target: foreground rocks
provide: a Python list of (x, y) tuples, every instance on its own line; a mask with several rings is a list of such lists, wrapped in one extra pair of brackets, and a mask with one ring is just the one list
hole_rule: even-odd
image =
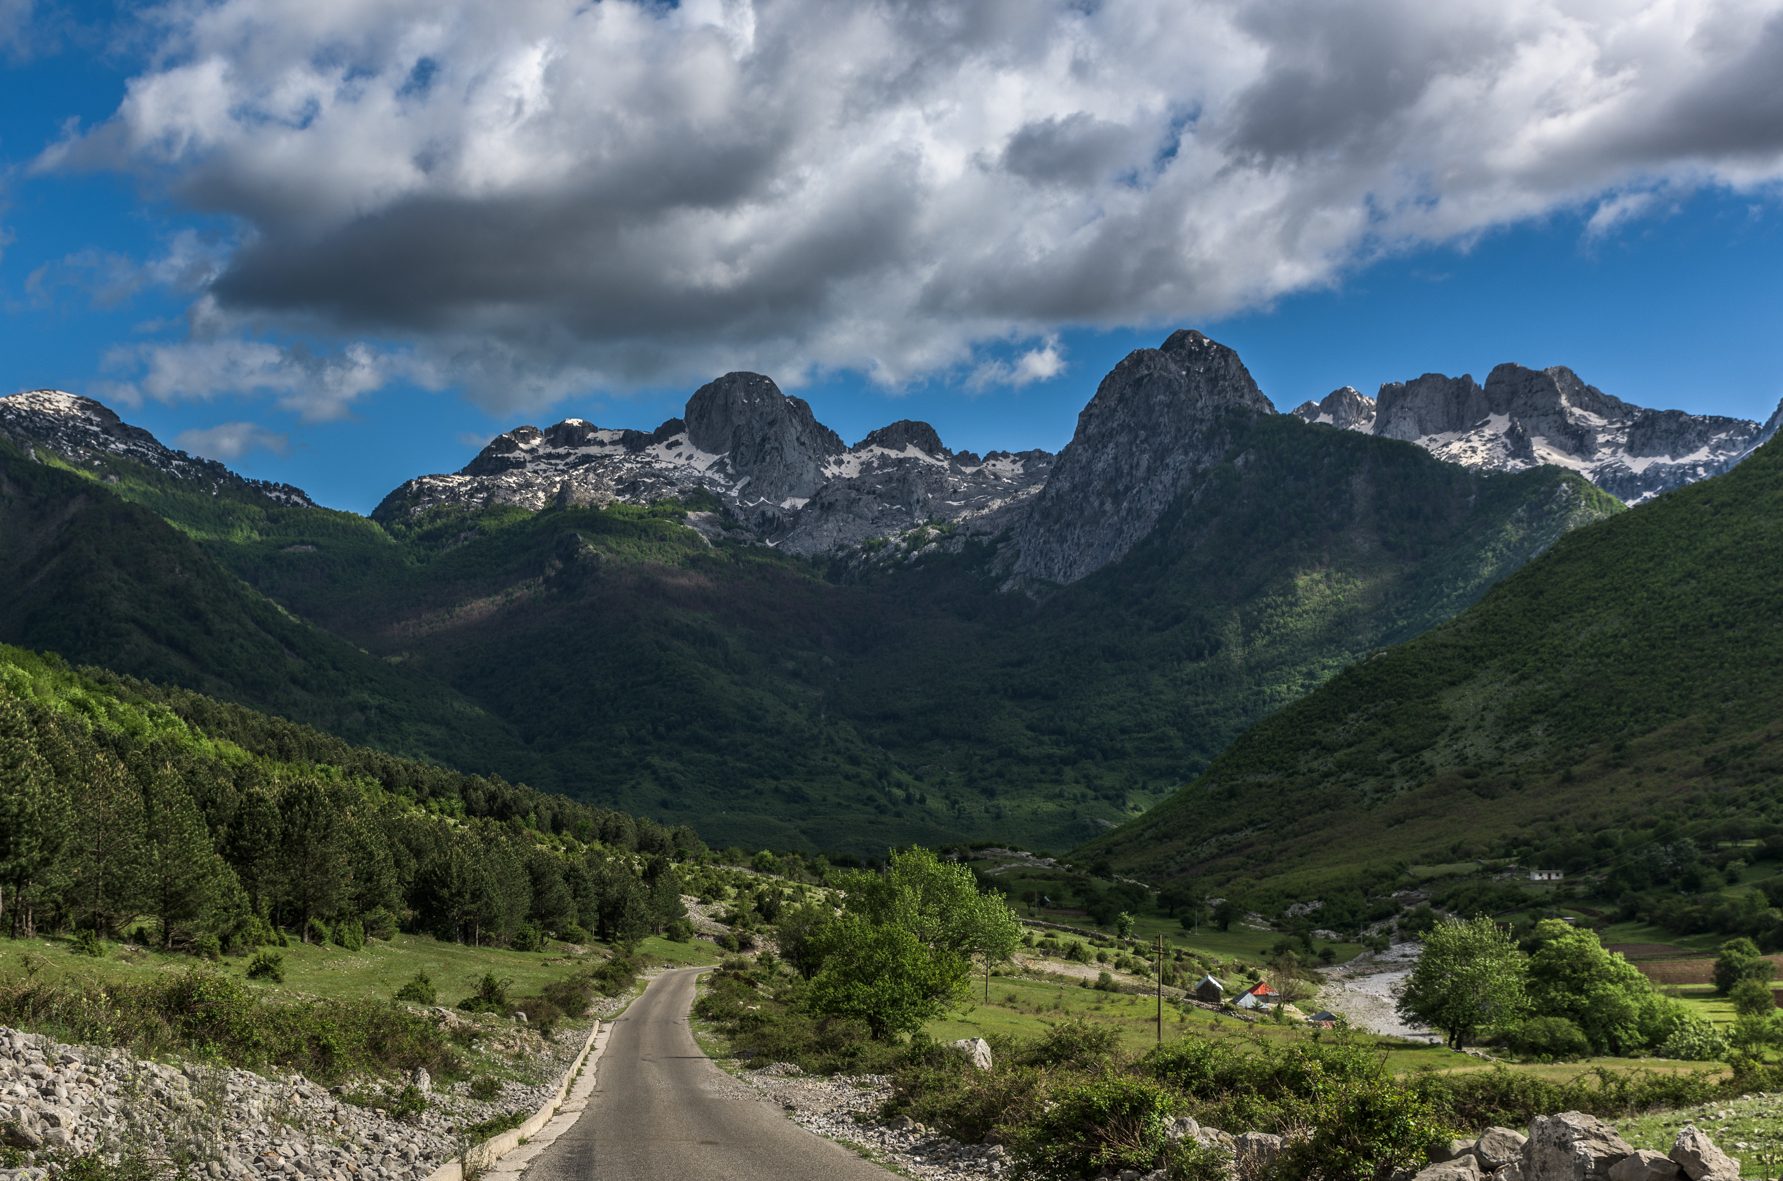
[[(15, 1150), (29, 1162), (25, 1168), (0, 1168), (0, 1181), (18, 1181), (56, 1175), (59, 1163), (91, 1155), (192, 1161), (193, 1176), (216, 1179), (284, 1177), (402, 1181), (425, 1178), (467, 1144), (459, 1130), (513, 1111), (532, 1111), (547, 1101), (585, 1039), (587, 1029), (568, 1029), (549, 1040), (492, 1024), (485, 1041), (507, 1043), (524, 1036), (531, 1081), (489, 1080), (475, 1099), (464, 1081), (446, 1088), (420, 1078), (328, 1088), (299, 1076), (267, 1077), (244, 1070), (141, 1060), (119, 1051), (62, 1044), (38, 1035), (0, 1027), (0, 1145)], [(400, 1120), (369, 1104), (394, 1099), (405, 1083), (427, 1093), (425, 1111)]]
[(1416, 1174), (1414, 1181), (1465, 1181), (1470, 1177), (1491, 1178), (1495, 1181), (1739, 1181), (1741, 1163), (1721, 1150), (1700, 1129), (1688, 1124), (1678, 1134), (1669, 1154), (1632, 1148), (1608, 1123), (1577, 1111), (1535, 1118), (1526, 1137), (1510, 1129), (1492, 1128), (1476, 1141), (1457, 1143), (1440, 1155), (1446, 1157)]
[[(1740, 1162), (1721, 1151), (1694, 1125), (1681, 1130), (1670, 1154), (1632, 1149), (1612, 1127), (1593, 1116), (1570, 1112), (1535, 1118), (1527, 1134), (1504, 1126), (1490, 1128), (1477, 1138), (1433, 1146), (1428, 1168), (1396, 1175), (1402, 1181), (1739, 1181)], [(877, 1117), (892, 1089), (884, 1076), (810, 1076), (790, 1065), (779, 1063), (739, 1075), (742, 1086), (773, 1099), (793, 1120), (814, 1133), (849, 1144), (921, 1181), (966, 1181), (973, 1178), (1013, 1178), (1019, 1171), (1001, 1144), (965, 1145), (904, 1116), (883, 1124)], [(1232, 1134), (1184, 1116), (1175, 1119), (1167, 1134), (1172, 1141), (1189, 1141), (1217, 1151), (1232, 1164), (1231, 1175), (1243, 1181), (1267, 1174), (1289, 1144), (1283, 1136), (1253, 1132)], [(1169, 1181), (1162, 1169), (1147, 1173), (1131, 1170), (1108, 1174), (1105, 1181)]]

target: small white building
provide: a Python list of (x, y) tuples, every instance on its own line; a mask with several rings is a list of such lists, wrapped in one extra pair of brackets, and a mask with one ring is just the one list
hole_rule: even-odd
[(1557, 882), (1565, 879), (1565, 871), (1549, 869), (1531, 869), (1529, 873), (1529, 880), (1535, 882)]

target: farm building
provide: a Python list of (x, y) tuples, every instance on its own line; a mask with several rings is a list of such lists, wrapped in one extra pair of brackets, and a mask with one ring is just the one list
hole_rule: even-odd
[(1259, 981), (1233, 1000), (1233, 1004), (1237, 1007), (1245, 1009), (1267, 1009), (1284, 1003), (1279, 994), (1264, 981)]
[(1565, 876), (1564, 871), (1547, 869), (1534, 869), (1529, 872), (1529, 880), (1536, 882), (1556, 882), (1564, 880)]
[(1223, 1002), (1225, 990), (1223, 984), (1207, 973), (1195, 986), (1193, 990), (1197, 1000), (1208, 1004), (1217, 1005)]

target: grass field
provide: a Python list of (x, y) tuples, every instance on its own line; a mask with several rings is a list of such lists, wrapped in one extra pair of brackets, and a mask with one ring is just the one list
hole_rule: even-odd
[[(528, 995), (603, 958), (606, 952), (553, 942), (544, 952), (529, 953), (443, 942), (426, 936), (399, 934), (389, 941), (370, 940), (362, 951), (352, 952), (337, 947), (299, 944), (276, 950), (283, 957), (284, 983), (257, 985), (289, 995), (335, 1000), (390, 999), (403, 983), (424, 971), (435, 985), (441, 1004), (451, 1005), (472, 994), (485, 972), (510, 980), (512, 995)], [(125, 944), (108, 943), (105, 955), (97, 958), (79, 954), (63, 939), (0, 940), (0, 981), (32, 974), (51, 981), (131, 980), (154, 974), (209, 967), (229, 975), (243, 975), (247, 959), (228, 957), (211, 964), (187, 955), (170, 955)], [(716, 963), (718, 951), (706, 942), (676, 943), (652, 937), (638, 947), (644, 961), (678, 964)]]
[(1618, 1131), (1635, 1147), (1668, 1151), (1680, 1127), (1691, 1123), (1704, 1130), (1718, 1146), (1741, 1161), (1741, 1175), (1749, 1178), (1776, 1177), (1783, 1168), (1783, 1107), (1773, 1095), (1754, 1095), (1732, 1100), (1718, 1101), (1699, 1108), (1660, 1112), (1617, 1121)]

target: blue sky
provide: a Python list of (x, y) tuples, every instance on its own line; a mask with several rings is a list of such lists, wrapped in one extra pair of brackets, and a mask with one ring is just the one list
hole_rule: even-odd
[[(734, 302), (663, 287), (626, 273), (602, 225), (574, 225), (533, 260), (531, 224), (504, 226), (490, 250), (519, 255), (512, 274), (473, 254), (451, 220), (428, 232), (426, 217), (455, 201), (482, 219), (558, 223), (536, 194), (562, 184), (567, 209), (599, 204), (611, 179), (659, 177), (666, 132), (615, 146), (583, 123), (528, 123), (538, 156), (496, 155), (474, 135), (489, 81), (506, 67), (466, 31), (428, 50), (443, 79), (480, 79), (453, 96), (367, 28), (316, 34), (283, 5), (224, 3), (194, 26), (39, 5), (1, 35), (0, 221), (1, 389), (54, 386), (100, 397), (168, 442), (246, 423), (270, 446), (216, 447), (242, 473), (299, 484), (324, 503), (365, 512), (405, 477), (460, 467), (486, 437), (516, 424), (573, 417), (645, 429), (677, 413), (700, 376), (753, 367), (782, 379), (850, 442), (894, 417), (928, 419), (953, 448), (1060, 448), (1100, 377), (1126, 352), (1189, 325), (1236, 347), (1278, 408), (1350, 383), (1365, 391), (1428, 371), (1484, 373), (1498, 361), (1571, 366), (1589, 383), (1636, 403), (1764, 419), (1783, 396), (1783, 224), (1775, 145), (1736, 143), (1724, 160), (1647, 145), (1604, 164), (1622, 132), (1607, 124), (1580, 150), (1579, 177), (1518, 165), (1431, 191), (1456, 166), (1441, 153), (1513, 157), (1528, 147), (1527, 119), (1514, 106), (1465, 153), (1429, 132), (1433, 86), (1402, 102), (1394, 141), (1372, 146), (1352, 127), (1263, 120), (1275, 74), (1215, 79), (1181, 99), (1201, 120), (1158, 116), (1142, 97), (1124, 115), (1095, 93), (1053, 110), (993, 111), (925, 130), (922, 181), (876, 205), (906, 144), (858, 145), (910, 124), (898, 97), (845, 144), (817, 139), (796, 148), (862, 178), (848, 193), (805, 193), (776, 221), (773, 200), (802, 169), (774, 130), (757, 193), (669, 194), (657, 210), (615, 201), (612, 222), (636, 237), (675, 227), (656, 249), (666, 270), (722, 258), (739, 278)], [(728, 53), (741, 86), (774, 21), (765, 5), (738, 49), (734, 4), (711, 29), (643, 11), (622, 27), (587, 28), (539, 0), (531, 45), (584, 40), (635, 56)], [(363, 143), (422, 123), (484, 180), (412, 195), (367, 219), (363, 164), (328, 173)], [(238, 114), (274, 89), (219, 100), (225, 131), (185, 107), (126, 102), (130, 84), (188, 85), (194, 64), (221, 60), (233, 87), (266, 73), (253, 54), (304, 66), (303, 84), (326, 88), (296, 117)], [(673, 132), (741, 151), (765, 138), (705, 102), (703, 74), (659, 101), (691, 104)], [(756, 283), (747, 245), (674, 219), (734, 198), (726, 218), (761, 217), (760, 240), (786, 248)], [(1699, 118), (1702, 75), (1739, 66), (1663, 58), (1671, 88), (1646, 99)], [(439, 93), (380, 130), (366, 94), (380, 72)], [(447, 259), (425, 284), (378, 293), (388, 274), (354, 267), (388, 246), (391, 258)], [(960, 172), (952, 135), (985, 159), (991, 142), (1018, 192)], [(542, 73), (557, 119), (574, 98), (594, 116), (619, 98)], [(286, 174), (263, 153), (271, 121), (291, 153), (316, 147), (321, 165)], [(1260, 151), (1282, 153), (1240, 190), (1209, 196), (1208, 185)], [(1282, 137), (1318, 135), (1351, 154), (1342, 169), (1316, 162)], [(1306, 48), (1252, 23), (1232, 33), (1279, 57)], [(1204, 136), (1228, 156), (1197, 163), (1192, 138), (1158, 154), (1156, 135)], [(524, 204), (487, 199), (490, 167), (527, 193)], [(936, 92), (952, 101), (979, 59), (963, 60)], [(1000, 80), (1044, 70), (992, 54)], [(1382, 98), (1358, 83), (1353, 101), (1379, 123)], [(317, 62), (370, 55), (317, 84)], [(1393, 197), (1388, 179), (1417, 166), (1417, 190)], [(567, 151), (588, 165), (566, 181), (550, 169)], [(1104, 174), (1124, 151), (1153, 171)], [(533, 283), (572, 249), (587, 263)], [(828, 218), (840, 228), (821, 240), (792, 235)], [(1005, 24), (981, 34), (1006, 46), (1026, 28)], [(808, 93), (832, 93), (813, 64)], [(1129, 29), (1077, 30), (1117, 42)]]

